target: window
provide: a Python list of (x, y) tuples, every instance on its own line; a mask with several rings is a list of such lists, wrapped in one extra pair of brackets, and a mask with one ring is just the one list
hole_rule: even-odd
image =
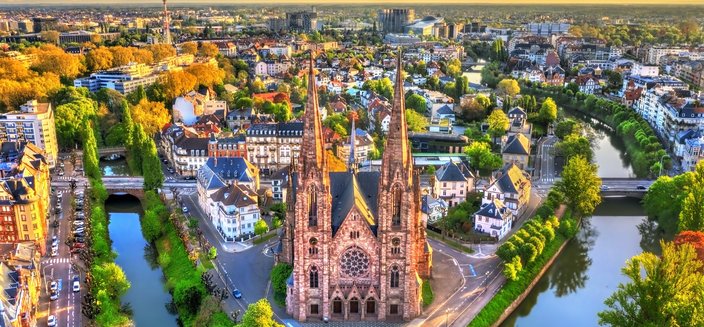
[(401, 223), (401, 191), (400, 186), (396, 185), (393, 189), (392, 196), (392, 226), (399, 226)]
[(335, 298), (333, 301), (333, 314), (341, 314), (342, 312), (342, 300), (339, 298)]
[(315, 315), (319, 314), (319, 309), (318, 304), (311, 304), (310, 307), (310, 313), (311, 315)]
[(375, 300), (370, 298), (366, 300), (366, 313), (369, 314), (374, 314), (376, 305), (375, 304)]
[(397, 304), (391, 304), (390, 307), (390, 312), (388, 312), (392, 315), (397, 315), (399, 313), (398, 306)]
[(399, 286), (399, 279), (400, 275), (398, 266), (394, 266), (391, 268), (390, 281), (390, 287), (394, 288), (398, 288)]
[(27, 219), (26, 220), (26, 215), (21, 215), (21, 219), (22, 221), (26, 221)]
[(309, 223), (309, 227), (313, 227), (317, 226), (317, 194), (315, 186), (312, 186), (310, 189), (308, 199), (308, 205)]
[(355, 239), (359, 238), (360, 234), (359, 231), (354, 231), (350, 232), (350, 237), (351, 239)]
[(392, 243), (391, 253), (394, 254), (400, 254), (400, 244), (401, 242), (399, 238), (393, 238), (391, 243)]
[(447, 187), (447, 183), (445, 182), (443, 182), (443, 187)]
[(317, 255), (318, 253), (317, 242), (319, 241), (314, 237), (313, 237), (309, 239), (310, 248), (309, 249), (309, 254), (312, 255)]
[(318, 288), (319, 284), (318, 273), (317, 267), (315, 266), (311, 266), (309, 274), (309, 280), (310, 288)]
[(28, 226), (27, 225), (23, 225), (23, 231), (28, 231)]
[(356, 298), (352, 298), (349, 303), (349, 313), (354, 314), (360, 313), (359, 312), (359, 300)]
[(356, 247), (352, 247), (344, 252), (340, 260), (340, 265), (342, 273), (348, 276), (353, 277), (357, 277), (366, 276), (369, 269), (369, 265), (370, 261), (368, 257), (360, 248)]

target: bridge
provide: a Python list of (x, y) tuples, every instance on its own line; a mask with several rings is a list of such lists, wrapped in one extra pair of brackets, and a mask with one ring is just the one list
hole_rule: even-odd
[[(144, 196), (144, 179), (140, 176), (129, 177), (123, 176), (104, 176), (102, 180), (105, 187), (110, 194), (129, 194), (141, 198)], [(191, 188), (196, 188), (196, 181), (192, 180), (170, 180), (163, 183), (162, 188), (167, 189), (174, 188), (178, 189)], [(52, 186), (65, 187), (70, 187), (71, 181), (67, 180), (52, 181)], [(79, 186), (86, 185), (88, 180), (84, 177), (80, 177), (75, 180)]]
[(120, 155), (124, 156), (126, 153), (126, 148), (124, 147), (100, 147), (102, 148), (98, 148), (98, 155), (101, 157), (106, 157), (112, 155)]
[(601, 194), (604, 196), (623, 196), (641, 198), (644, 196), (648, 189), (654, 182), (654, 180), (615, 178), (602, 178), (602, 185)]

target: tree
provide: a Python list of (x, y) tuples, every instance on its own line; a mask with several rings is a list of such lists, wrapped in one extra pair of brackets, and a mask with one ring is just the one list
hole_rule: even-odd
[(259, 219), (255, 224), (254, 229), (255, 234), (258, 236), (263, 234), (267, 232), (269, 228), (265, 221), (263, 219)]
[(171, 120), (171, 116), (162, 102), (153, 102), (143, 99), (137, 105), (133, 107), (131, 112), (132, 118), (136, 124), (142, 125), (145, 133), (149, 136), (153, 136), (165, 125)]
[(142, 231), (146, 241), (150, 243), (155, 242), (158, 238), (162, 236), (163, 232), (162, 222), (160, 218), (156, 212), (152, 210), (146, 210), (143, 215), (141, 223)]
[(109, 69), (109, 68), (113, 67), (113, 53), (108, 48), (104, 47), (99, 47), (88, 52), (85, 57), (87, 69), (92, 72)]
[(132, 52), (133, 59), (136, 63), (151, 64), (154, 62), (154, 55), (150, 50), (146, 49), (134, 48), (129, 48), (133, 51)]
[(467, 92), (468, 86), (468, 80), (466, 76), (457, 76), (455, 79), (455, 98), (459, 99), (461, 97)]
[(161, 162), (158, 156), (157, 149), (154, 140), (149, 136), (141, 146), (142, 162), (142, 173), (144, 177), (144, 186), (145, 190), (156, 190), (162, 186), (164, 179), (164, 175), (161, 168)]
[(271, 282), (272, 287), (274, 291), (274, 297), (277, 302), (282, 302), (285, 304), (284, 300), (285, 300), (287, 290), (286, 281), (290, 275), (293, 269), (291, 265), (284, 263), (277, 263), (273, 268), (270, 274)]
[(60, 48), (53, 45), (45, 44), (38, 48), (32, 48), (27, 51), (28, 54), (35, 54), (36, 58), (31, 67), (34, 70), (41, 73), (50, 72), (65, 78), (75, 78), (85, 69), (81, 61), (82, 56), (70, 55)]
[(407, 110), (408, 109), (412, 109), (417, 112), (422, 114), (426, 114), (428, 111), (427, 103), (425, 99), (421, 96), (417, 94), (413, 93), (406, 97), (406, 102), (405, 102)]
[(544, 100), (542, 104), (539, 112), (539, 116), (540, 120), (547, 124), (554, 122), (557, 118), (557, 106), (552, 98), (549, 97)]
[(221, 69), (216, 66), (210, 64), (198, 63), (194, 63), (184, 70), (195, 77), (196, 76), (197, 84), (209, 87), (212, 87), (216, 85), (222, 84), (225, 77), (225, 72)]
[(131, 48), (120, 46), (116, 46), (108, 48), (112, 53), (112, 63), (114, 67), (124, 66), (131, 62), (135, 61), (135, 58), (133, 54), (133, 49)]
[(377, 94), (386, 98), (390, 101), (393, 100), (393, 84), (387, 76), (383, 78), (378, 80), (369, 80), (364, 83), (362, 89), (374, 91)]
[(213, 43), (202, 43), (200, 46), (199, 52), (200, 56), (212, 58), (216, 57), (219, 53), (219, 49), (217, 45)]
[(196, 55), (198, 51), (198, 46), (196, 42), (186, 42), (182, 44), (181, 45), (181, 53), (186, 54)]
[(689, 244), (677, 246), (672, 243), (661, 242), (663, 256), (659, 257), (652, 253), (645, 252), (628, 260), (621, 272), (628, 278), (630, 282), (619, 284), (617, 291), (604, 301), (608, 309), (598, 313), (600, 325), (621, 326), (704, 326), (704, 316), (700, 313), (704, 305), (704, 276), (701, 272), (702, 263), (696, 259), (696, 253), (693, 246)]
[(588, 139), (578, 134), (569, 134), (564, 140), (557, 143), (556, 147), (559, 152), (568, 160), (573, 157), (578, 156), (584, 157), (587, 161), (591, 161), (593, 156), (593, 152), (591, 148), (591, 145)]
[(461, 74), (461, 62), (457, 58), (449, 60), (446, 64), (445, 69), (445, 73), (449, 76), (455, 77)]
[(497, 95), (503, 97), (507, 96), (511, 98), (515, 97), (516, 95), (520, 93), (520, 87), (515, 79), (503, 79), (497, 84), (496, 91)]
[(204, 291), (202, 286), (193, 282), (192, 280), (186, 279), (181, 279), (176, 284), (173, 291), (173, 301), (178, 307), (183, 309), (191, 314), (196, 314), (199, 308), (204, 295)]
[(580, 124), (576, 121), (572, 119), (566, 119), (557, 123), (555, 130), (555, 134), (558, 138), (563, 139), (567, 136), (571, 134), (581, 134), (582, 128)]
[(120, 266), (113, 262), (108, 262), (100, 265), (96, 265), (91, 269), (93, 285), (92, 286), (98, 289), (103, 290), (107, 293), (110, 298), (118, 298), (125, 294), (130, 287), (130, 283)]
[(427, 129), (428, 123), (427, 119), (423, 116), (415, 111), (410, 109), (406, 109), (405, 113), (407, 126), (409, 131), (419, 132)]
[(277, 323), (273, 318), (273, 311), (267, 299), (261, 299), (255, 303), (249, 304), (249, 305), (242, 318), (242, 322), (237, 327), (283, 327), (283, 325)]
[(236, 109), (251, 108), (254, 106), (254, 103), (252, 99), (248, 97), (242, 97), (236, 100), (235, 107)]
[[(688, 230), (695, 231), (704, 231), (704, 182), (699, 180), (689, 187), (687, 196), (684, 199), (679, 217), (679, 230), (684, 231)], [(699, 164), (697, 168), (704, 170), (704, 164)]]
[(172, 45), (168, 44), (154, 44), (147, 47), (147, 48), (152, 54), (154, 62), (159, 62), (165, 59), (176, 56), (176, 49)]
[(597, 167), (581, 156), (576, 156), (569, 159), (562, 173), (562, 179), (555, 184), (555, 188), (564, 195), (567, 205), (572, 209), (574, 214), (578, 216), (583, 216), (590, 215), (601, 201), (600, 189), (602, 184), (600, 179), (597, 174)]
[(340, 114), (334, 114), (329, 116), (323, 121), (323, 125), (326, 126), (334, 131), (342, 137), (346, 137), (350, 128), (350, 122), (346, 115)]
[(493, 170), (501, 167), (502, 163), (501, 157), (491, 152), (490, 145), (484, 142), (477, 142), (473, 142), (466, 148), (465, 153), (469, 156), (470, 160), (470, 164), (473, 168), (478, 169)]
[(40, 39), (48, 43), (54, 44), (58, 44), (59, 40), (60, 34), (58, 31), (52, 30), (48, 30), (50, 31), (44, 31), (40, 32)]
[(488, 126), (488, 133), (492, 135), (495, 138), (499, 137), (504, 135), (509, 128), (510, 122), (508, 118), (504, 112), (499, 109), (494, 109), (487, 119)]
[(162, 84), (164, 88), (164, 92), (167, 100), (171, 101), (177, 97), (187, 93), (191, 91), (196, 87), (198, 79), (193, 75), (187, 72), (181, 71), (170, 71), (165, 74), (163, 79)]

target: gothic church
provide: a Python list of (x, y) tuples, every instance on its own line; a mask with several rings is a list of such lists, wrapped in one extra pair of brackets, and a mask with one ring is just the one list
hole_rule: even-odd
[(304, 129), (300, 155), (289, 180), (288, 209), (282, 239), (281, 260), (292, 264), (293, 271), (287, 285), (286, 311), (299, 321), (341, 320), (362, 321), (409, 320), (421, 315), (421, 280), (430, 277), (432, 262), (432, 250), (427, 242), (425, 226), (421, 219), (419, 176), (414, 170), (406, 125), (401, 56), (399, 51), (396, 66), (395, 87), (391, 119), (380, 172), (357, 172), (353, 149), (347, 172), (329, 172), (326, 160), (312, 54), (310, 61), (308, 80), (308, 97), (303, 118)]

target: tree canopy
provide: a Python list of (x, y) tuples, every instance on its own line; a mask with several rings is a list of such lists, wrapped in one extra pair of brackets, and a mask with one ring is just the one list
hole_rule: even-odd
[(489, 125), (488, 132), (494, 137), (498, 137), (504, 135), (509, 128), (510, 122), (506, 114), (500, 109), (494, 109), (487, 119), (488, 125)]
[(139, 103), (132, 108), (132, 118), (135, 123), (142, 125), (146, 134), (152, 136), (156, 134), (165, 125), (171, 121), (171, 115), (162, 102), (152, 102), (145, 99), (142, 99)]
[(512, 98), (516, 96), (516, 95), (520, 93), (520, 87), (515, 79), (503, 79), (497, 84), (496, 91), (497, 95), (502, 96), (507, 96)]
[(575, 156), (569, 159), (562, 172), (562, 179), (555, 184), (555, 188), (564, 195), (566, 203), (573, 211), (575, 215), (582, 216), (590, 215), (601, 201), (600, 189), (602, 183), (597, 174), (597, 167), (581, 156)]

